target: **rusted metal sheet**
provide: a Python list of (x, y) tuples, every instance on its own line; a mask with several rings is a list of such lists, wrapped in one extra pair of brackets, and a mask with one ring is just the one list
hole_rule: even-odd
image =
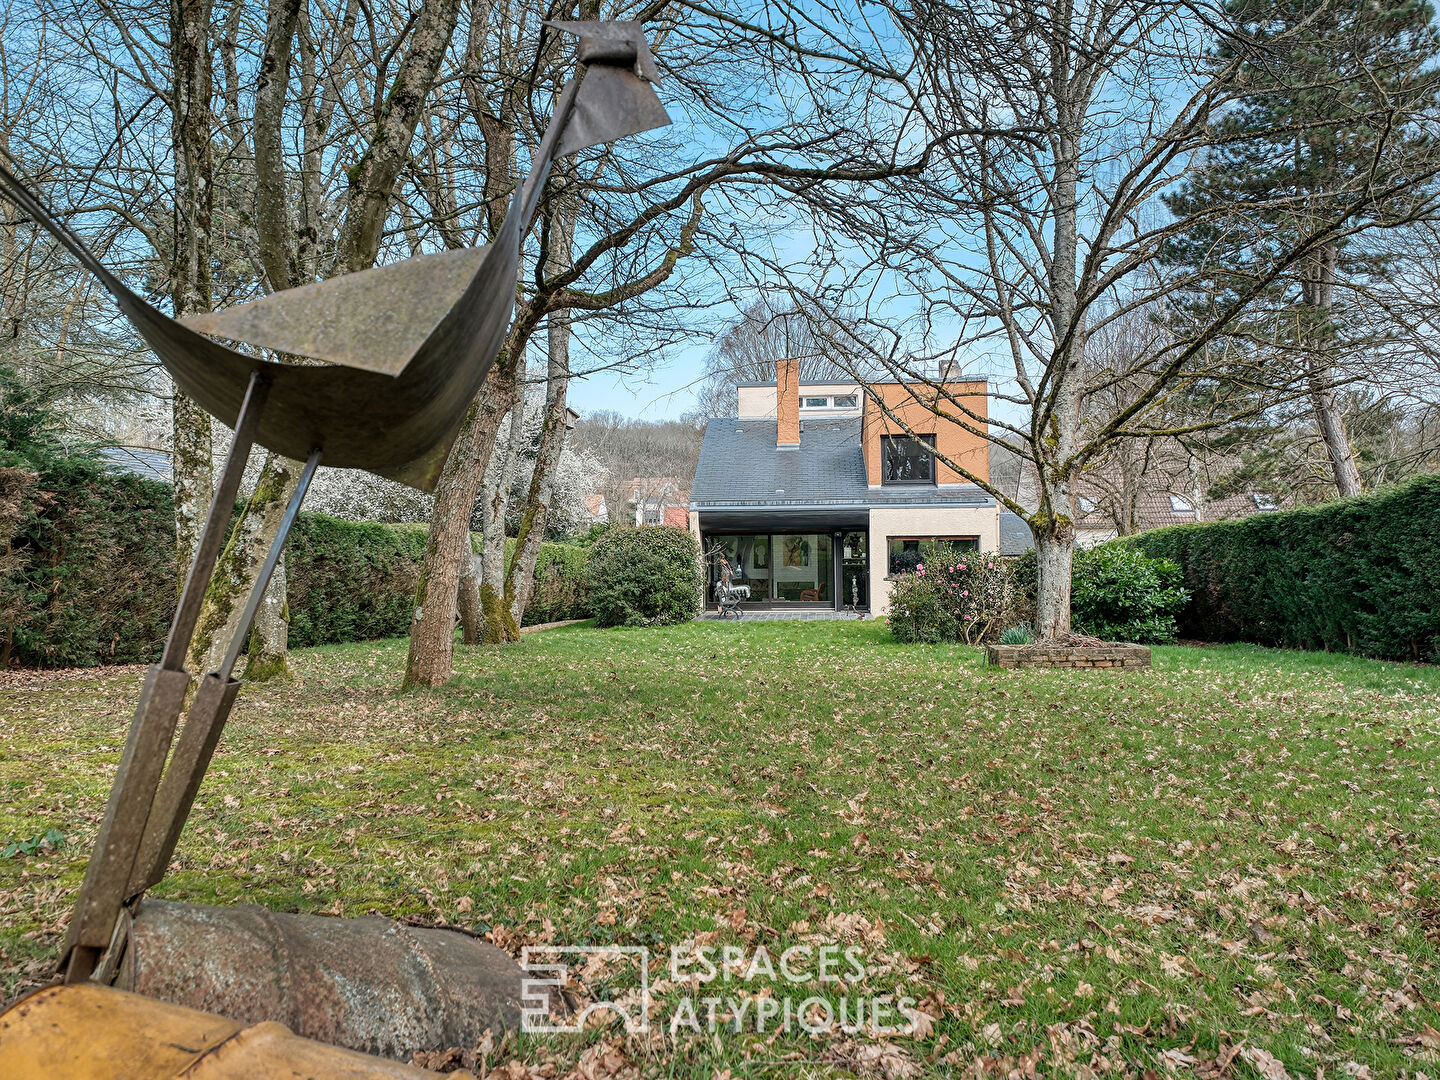
[(211, 673), (201, 679), (185, 723), (175, 744), (174, 752), (156, 795), (125, 895), (129, 897), (142, 893), (163, 878), (185, 823), (241, 685), (238, 680)]
[(247, 1024), (276, 1021), (307, 1038), (404, 1061), (415, 1051), (474, 1046), (487, 1028), (497, 1031), (518, 1025), (521, 971), (509, 954), (460, 931), (410, 927), (378, 916), (352, 919), (278, 913), (257, 906), (209, 907), (144, 899), (137, 908), (116, 986), (185, 1007), (221, 1014)]
[(106, 987), (83, 985), (48, 987), (24, 998), (0, 1015), (0, 1077), (10, 1080), (203, 1080), (434, 1080), (435, 1073), (303, 1039), (275, 1023), (251, 1025)]
[(149, 668), (87, 870), (79, 903), (69, 925), (64, 953), (71, 965), (80, 965), (75, 977), (86, 977), (111, 939), (116, 913), (119, 909), (152, 804), (175, 725), (189, 684), (189, 674), (153, 665)]
[[(503, 342), (515, 303), (520, 246), (558, 147), (569, 149), (669, 123), (662, 105), (635, 71), (654, 71), (638, 27), (600, 23), (565, 25), (595, 38), (592, 101), (583, 92), (586, 68), (566, 86), (525, 185), (517, 192), (501, 229), (488, 247), (415, 259), (297, 289), (184, 322), (171, 319), (130, 290), (18, 180), (0, 166), (0, 192), (54, 235), (113, 294), (122, 312), (150, 346), (177, 384), (207, 411), (233, 428), (252, 377), (258, 373), (269, 383), (269, 395), (259, 419), (256, 442), (289, 457), (303, 460), (318, 447), (329, 466), (362, 469), (432, 492), (468, 408)], [(199, 330), (262, 347), (296, 351), (335, 362), (321, 367), (270, 362), (215, 341)], [(577, 103), (582, 142), (562, 138)], [(634, 44), (637, 51), (613, 48), (613, 40)]]

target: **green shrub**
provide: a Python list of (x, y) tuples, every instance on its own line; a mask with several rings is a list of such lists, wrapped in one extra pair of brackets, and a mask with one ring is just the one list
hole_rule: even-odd
[(684, 529), (662, 526), (638, 528), (620, 526), (611, 528), (595, 540), (589, 550), (586, 570), (590, 591), (590, 607), (598, 627), (668, 625), (693, 619), (699, 611), (704, 588), (698, 546), (692, 534)]
[(1167, 557), (1179, 565), (1192, 598), (1179, 617), (1184, 636), (1213, 641), (1247, 641), (1269, 645), (1350, 651), (1379, 658), (1440, 661), (1440, 476), (1428, 475), (1379, 493), (1288, 512), (1259, 514), (1241, 520), (1168, 527), (1127, 539), (1123, 542), (1151, 555)]
[(1024, 645), (1032, 643), (1034, 639), (1033, 627), (1027, 623), (1022, 623), (1017, 625), (1009, 627), (1002, 632), (999, 639), (999, 644), (1010, 645)]
[(908, 643), (934, 643), (956, 641), (974, 644), (995, 636), (1005, 611), (1006, 573), (1003, 563), (994, 555), (941, 545), (930, 558), (917, 561), (914, 571), (903, 573), (892, 587), (888, 625), (895, 640)]
[[(1075, 551), (1072, 567), (1071, 621), (1073, 630), (1107, 640), (1159, 645), (1176, 640), (1177, 617), (1186, 604), (1187, 594), (1179, 566), (1168, 560), (1150, 558), (1117, 542)], [(1011, 618), (1033, 619), (1036, 611), (1037, 565), (1033, 549), (1011, 560)]]
[(590, 613), (590, 603), (587, 567), (588, 548), (574, 543), (542, 543), (536, 560), (535, 581), (523, 618), (523, 625), (536, 625), (545, 623), (588, 618)]
[(1183, 609), (1189, 594), (1183, 586), (1180, 567), (1171, 560), (1151, 557), (1126, 546), (1106, 544), (1076, 551), (1072, 575), (1072, 625), (1076, 631), (1111, 641), (1157, 644), (1173, 642), (1177, 635), (1176, 615)]
[(427, 526), (352, 522), (309, 512), (298, 517), (286, 547), (287, 598), (290, 646), (301, 647), (407, 635), (427, 536)]
[(133, 476), (113, 476), (90, 454), (65, 449), (56, 438), (59, 420), (8, 371), (0, 368), (0, 665), (67, 666), (145, 662), (159, 655), (176, 597), (172, 503), (167, 485)]

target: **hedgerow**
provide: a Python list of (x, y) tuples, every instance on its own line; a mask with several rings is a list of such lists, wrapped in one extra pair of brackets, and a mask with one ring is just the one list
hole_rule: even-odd
[(618, 526), (605, 531), (591, 546), (587, 561), (591, 611), (599, 627), (667, 625), (686, 621), (698, 614), (704, 586), (697, 541), (687, 529), (658, 526), (639, 528)]
[(1347, 651), (1382, 658), (1440, 661), (1440, 476), (1429, 475), (1379, 493), (1298, 510), (1255, 515), (1241, 520), (1176, 526), (1144, 533), (1123, 542), (1149, 554), (1177, 562), (1192, 597), (1178, 618), (1183, 636), (1212, 641), (1246, 641), (1269, 645)]

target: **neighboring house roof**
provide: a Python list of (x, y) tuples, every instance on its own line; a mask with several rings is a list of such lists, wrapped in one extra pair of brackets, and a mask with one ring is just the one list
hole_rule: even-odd
[(684, 506), (667, 506), (664, 510), (663, 524), (667, 526), (688, 529), (689, 525), (688, 509)]
[(166, 482), (172, 479), (171, 457), (168, 451), (141, 448), (121, 447), (105, 447), (98, 450), (99, 456), (112, 469)]
[(975, 485), (868, 487), (861, 445), (860, 419), (804, 420), (799, 447), (778, 448), (776, 421), (721, 418), (707, 424), (689, 506), (700, 511), (727, 508), (764, 509), (895, 506), (993, 506), (991, 497)]
[(1018, 555), (1033, 547), (1033, 538), (1030, 528), (1023, 519), (1011, 511), (1002, 510), (999, 517), (1000, 541), (1000, 552), (1002, 556)]
[(608, 521), (608, 513), (605, 496), (598, 493), (585, 496), (585, 511), (588, 517), (598, 521)]
[[(1098, 469), (1081, 475), (1074, 487), (1077, 514), (1074, 526), (1083, 544), (1095, 543), (1114, 537), (1118, 531), (1112, 508), (1116, 490), (1103, 465)], [(1148, 486), (1136, 496), (1135, 516), (1137, 532), (1196, 521), (1193, 496), (1168, 489), (1176, 482), (1153, 474), (1143, 480)], [(1206, 501), (1202, 508), (1201, 521), (1213, 521), (1240, 518), (1277, 509), (1274, 501), (1263, 493), (1249, 492)], [(1022, 545), (1020, 529), (1024, 525), (1017, 515), (1002, 513), (1002, 554), (1017, 554), (1032, 547), (1032, 540), (1026, 528)], [(1039, 502), (1034, 466), (1026, 462), (1020, 472), (1015, 500), (1028, 509), (1033, 509)], [(1014, 550), (1008, 550), (1005, 539), (1006, 518), (1014, 518), (1019, 525), (1012, 525)]]

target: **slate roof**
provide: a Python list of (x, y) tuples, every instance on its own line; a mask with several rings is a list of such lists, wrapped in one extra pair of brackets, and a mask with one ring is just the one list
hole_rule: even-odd
[(999, 516), (1000, 540), (1000, 554), (1004, 556), (1019, 555), (1033, 547), (1033, 538), (1030, 528), (1021, 517), (1009, 510), (1002, 510)]
[(835, 508), (931, 506), (936, 507), (981, 507), (994, 505), (992, 498), (975, 485), (868, 488), (860, 439), (860, 418), (803, 420), (799, 449), (776, 447), (777, 421), (719, 418), (708, 423), (690, 496), (691, 510)]
[(170, 455), (168, 451), (128, 447), (101, 447), (98, 452), (101, 458), (110, 468), (155, 480), (170, 481), (172, 477), (172, 471)]

